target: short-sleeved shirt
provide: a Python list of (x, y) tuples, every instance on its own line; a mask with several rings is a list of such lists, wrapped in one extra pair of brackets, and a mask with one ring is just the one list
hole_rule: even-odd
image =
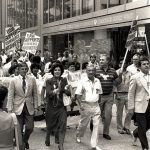
[(79, 81), (78, 84), (75, 94), (84, 96), (82, 97), (83, 101), (90, 102), (97, 102), (99, 99), (99, 94), (102, 94), (102, 90), (100, 81), (96, 78), (94, 78), (94, 82), (93, 82), (87, 77), (86, 79), (82, 80)]
[(102, 86), (103, 94), (103, 95), (107, 95), (112, 93), (113, 89), (114, 82), (117, 77), (118, 79), (118, 76), (115, 69), (114, 68), (110, 68), (110, 66), (106, 71), (102, 68), (96, 70), (96, 76), (100, 81)]

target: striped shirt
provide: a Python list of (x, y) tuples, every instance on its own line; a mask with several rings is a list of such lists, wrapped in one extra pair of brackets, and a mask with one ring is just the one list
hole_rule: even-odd
[(118, 79), (118, 76), (115, 70), (115, 69), (109, 67), (106, 71), (102, 68), (96, 70), (96, 78), (98, 78), (100, 80), (103, 92), (103, 95), (107, 95), (112, 93), (113, 89), (114, 82), (117, 77)]

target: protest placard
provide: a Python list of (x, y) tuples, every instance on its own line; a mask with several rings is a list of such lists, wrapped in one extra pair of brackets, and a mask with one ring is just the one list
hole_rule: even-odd
[(8, 55), (10, 52), (15, 52), (15, 50), (20, 49), (20, 26), (15, 26), (13, 27), (6, 27), (5, 30), (5, 49)]
[(22, 50), (24, 50), (33, 54), (35, 54), (40, 40), (40, 37), (36, 35), (34, 34), (36, 33), (31, 33), (27, 32), (25, 38), (24, 42), (23, 43)]

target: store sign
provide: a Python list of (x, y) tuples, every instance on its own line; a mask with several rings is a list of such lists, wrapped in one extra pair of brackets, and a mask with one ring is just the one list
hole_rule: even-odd
[(35, 54), (40, 40), (40, 37), (36, 35), (34, 34), (36, 33), (31, 33), (27, 32), (25, 38), (24, 42), (23, 43), (22, 50), (24, 50), (33, 54)]
[(12, 27), (6, 27), (5, 30), (5, 49), (7, 52), (8, 53), (12, 52), (13, 50), (13, 52), (18, 49), (20, 49), (20, 26), (16, 26)]

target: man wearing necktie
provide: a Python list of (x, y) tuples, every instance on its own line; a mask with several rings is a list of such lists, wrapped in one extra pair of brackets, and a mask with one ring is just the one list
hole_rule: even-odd
[(36, 110), (38, 106), (37, 87), (35, 79), (36, 78), (26, 75), (28, 71), (28, 67), (26, 63), (24, 62), (22, 62), (19, 67), (19, 75), (13, 78), (10, 83), (8, 91), (8, 99), (7, 106), (8, 112), (14, 112), (16, 115), (21, 128), (22, 134), (23, 132), (23, 127), (25, 124), (25, 131), (23, 135), (23, 140), (25, 144), (26, 149), (29, 149), (29, 145), (28, 141), (31, 134), (33, 130), (34, 126), (34, 122), (33, 117)]
[(150, 101), (149, 103), (150, 97), (150, 83), (149, 64), (149, 59), (146, 57), (142, 57), (140, 60), (139, 64), (140, 72), (132, 76), (130, 82), (128, 96), (128, 105), (129, 113), (133, 114), (135, 111), (135, 115), (138, 126), (133, 132), (134, 143), (133, 143), (135, 146), (135, 142), (137, 141), (137, 138), (139, 138), (143, 150), (148, 150), (149, 148), (148, 142), (147, 138), (146, 133), (150, 128)]

